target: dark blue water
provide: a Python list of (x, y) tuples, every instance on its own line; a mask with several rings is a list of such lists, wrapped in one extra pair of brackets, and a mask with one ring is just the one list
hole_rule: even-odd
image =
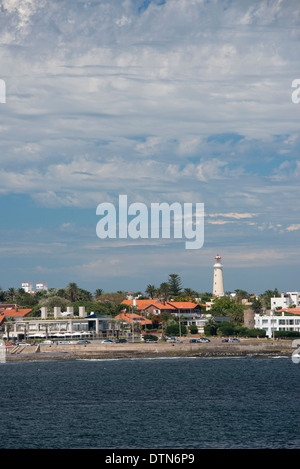
[(263, 448), (276, 449), (283, 448), (298, 449), (300, 445), (300, 366), (288, 358), (274, 359), (232, 358), (216, 359), (200, 358), (188, 359), (170, 359), (128, 360), (12, 362), (0, 365), (0, 403), (1, 407), (0, 448), (17, 449), (130, 448), (143, 449), (152, 448), (198, 449), (225, 448)]

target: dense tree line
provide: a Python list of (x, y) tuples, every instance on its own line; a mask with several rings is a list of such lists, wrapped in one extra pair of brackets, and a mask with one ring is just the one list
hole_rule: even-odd
[[(68, 306), (73, 306), (76, 315), (80, 305), (85, 306), (88, 313), (93, 312), (100, 314), (113, 315), (117, 315), (124, 306), (120, 306), (121, 302), (125, 299), (126, 295), (125, 291), (119, 291), (112, 293), (104, 293), (100, 287), (93, 293), (87, 290), (81, 288), (75, 283), (71, 281), (65, 288), (51, 289), (48, 291), (38, 291), (34, 295), (26, 292), (22, 288), (16, 289), (11, 287), (5, 291), (0, 288), (0, 303), (16, 303), (21, 307), (25, 307), (32, 308), (32, 314), (37, 314), (42, 306), (46, 306), (50, 308), (58, 306), (64, 310)], [(271, 307), (271, 298), (281, 295), (276, 287), (274, 290), (267, 290), (259, 296), (251, 294), (244, 290), (240, 289), (235, 290), (233, 297), (228, 291), (223, 298), (214, 298), (212, 306), (209, 312), (214, 316), (229, 316), (232, 323), (235, 321), (241, 322), (243, 319), (244, 307), (242, 303), (242, 299), (250, 300), (252, 309), (257, 313), (262, 311)], [(153, 284), (148, 284), (144, 292), (136, 292), (134, 295), (140, 298), (149, 298), (170, 299), (180, 301), (187, 301), (191, 300), (195, 302), (200, 301), (202, 305), (211, 300), (214, 296), (209, 292), (204, 292), (200, 293), (188, 287), (184, 287), (180, 275), (172, 273), (168, 277), (167, 281), (163, 282), (157, 287)], [(206, 311), (202, 306), (202, 312)]]

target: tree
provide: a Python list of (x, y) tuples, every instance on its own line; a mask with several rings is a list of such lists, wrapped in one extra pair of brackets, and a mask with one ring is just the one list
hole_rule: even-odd
[(266, 290), (261, 296), (261, 298), (266, 309), (271, 309), (271, 298), (274, 297), (280, 297), (280, 294), (277, 288), (273, 289), (275, 290), (269, 290), (271, 289)]
[(190, 298), (194, 298), (199, 297), (199, 293), (194, 290), (190, 288), (184, 288), (183, 295), (186, 297)]
[(242, 304), (237, 302), (236, 300), (230, 297), (225, 296), (223, 297), (215, 298), (211, 307), (210, 312), (212, 315), (219, 316), (230, 316), (231, 321), (242, 321), (244, 316), (244, 308)]
[(99, 289), (96, 289), (95, 293), (95, 297), (98, 298), (102, 295), (103, 291), (100, 287)]
[(160, 296), (164, 299), (167, 300), (170, 295), (170, 289), (169, 284), (168, 282), (164, 282), (162, 283), (161, 283), (158, 291), (159, 295)]
[(8, 301), (15, 301), (16, 297), (16, 289), (12, 287), (11, 287), (7, 290), (6, 294), (6, 298), (7, 296)]
[(204, 327), (204, 331), (205, 335), (216, 335), (217, 333), (217, 324), (215, 319), (212, 315), (206, 322)]
[(231, 336), (236, 334), (236, 330), (235, 327), (232, 323), (228, 322), (224, 322), (220, 324), (219, 323), (217, 330), (217, 334), (220, 336)]
[(69, 283), (66, 289), (67, 298), (68, 298), (70, 302), (73, 302), (77, 300), (79, 295), (79, 291), (78, 287), (76, 283)]
[(257, 314), (261, 312), (262, 308), (262, 303), (261, 299), (254, 298), (251, 305), (251, 309), (256, 313), (257, 313)]
[(235, 292), (236, 293), (236, 297), (240, 300), (246, 298), (250, 297), (249, 296), (249, 293), (247, 291), (240, 289), (236, 289)]
[(175, 336), (179, 336), (181, 332), (181, 334), (187, 334), (187, 330), (185, 325), (181, 325), (181, 331), (180, 331), (179, 327), (179, 323), (175, 323), (177, 324), (172, 324), (167, 326), (165, 332), (168, 335)]
[(182, 286), (182, 282), (180, 276), (177, 274), (169, 274), (169, 278), (168, 282), (170, 291), (170, 294), (173, 298), (173, 296), (177, 296), (181, 294)]
[(157, 290), (155, 286), (150, 284), (149, 284), (146, 289), (145, 292), (148, 296), (149, 295), (152, 300), (155, 296), (157, 292)]
[(68, 300), (62, 297), (53, 295), (47, 298), (42, 298), (39, 303), (40, 306), (46, 306), (50, 308), (58, 307), (65, 308), (66, 308), (69, 302), (68, 301)]
[(200, 296), (201, 300), (203, 303), (211, 301), (212, 297), (213, 297), (213, 293), (207, 292), (202, 292), (204, 293), (199, 293), (199, 298)]

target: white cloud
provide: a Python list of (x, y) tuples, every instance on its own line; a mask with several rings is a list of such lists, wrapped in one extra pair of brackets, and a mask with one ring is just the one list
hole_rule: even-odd
[[(269, 236), (283, 235), (297, 230), (299, 187), (299, 107), (291, 102), (291, 81), (298, 76), (298, 1), (260, 0), (225, 3), (219, 0), (209, 2), (189, 0), (138, 2), (131, 0), (116, 2), (81, 1), (69, 3), (64, 0), (3, 0), (0, 22), (0, 55), (2, 76), (7, 86), (7, 103), (1, 107), (1, 195), (24, 194), (30, 196), (37, 205), (62, 209), (71, 207), (95, 209), (101, 201), (115, 201), (119, 193), (127, 193), (131, 202), (203, 202), (208, 216), (208, 239), (227, 236), (233, 245), (254, 230), (257, 236), (251, 240), (259, 246), (271, 242)], [(68, 217), (60, 226), (61, 235), (73, 233)], [(233, 228), (240, 231), (234, 237)]]
[(232, 212), (228, 213), (222, 213), (208, 214), (209, 217), (224, 217), (237, 219), (252, 218), (258, 214), (254, 213), (237, 213)]
[(286, 229), (286, 231), (290, 232), (292, 231), (296, 231), (300, 229), (300, 224), (293, 224), (289, 225)]

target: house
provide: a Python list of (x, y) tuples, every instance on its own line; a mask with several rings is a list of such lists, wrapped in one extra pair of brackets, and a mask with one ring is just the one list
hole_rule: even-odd
[(18, 308), (5, 309), (0, 312), (0, 323), (1, 323), (6, 319), (12, 319), (17, 321), (23, 319), (31, 313), (32, 309), (19, 308), (17, 307)]
[(22, 289), (27, 293), (34, 294), (35, 292), (33, 288), (33, 282), (22, 282)]
[(272, 297), (271, 300), (271, 308), (272, 310), (276, 310), (278, 308), (287, 308), (291, 306), (291, 305), (295, 305), (297, 308), (299, 305), (299, 297), (300, 293), (298, 292), (285, 292), (287, 293), (282, 293), (280, 297)]
[(32, 309), (24, 309), (20, 308), (16, 307), (18, 308), (11, 308), (3, 309), (0, 313), (0, 326), (1, 328), (7, 319), (11, 319), (14, 321), (20, 321), (22, 320), (31, 313)]
[(126, 310), (123, 310), (119, 315), (115, 316), (115, 319), (122, 320), (126, 322), (128, 324), (133, 324), (131, 323), (138, 324), (138, 323), (141, 325), (152, 325), (152, 321), (142, 316), (132, 312), (126, 312)]
[(30, 320), (22, 319), (5, 324), (5, 330), (3, 338), (8, 339), (20, 340), (27, 339), (39, 339), (43, 338), (48, 339), (74, 339), (90, 337), (98, 337), (102, 338), (110, 336), (114, 336), (118, 337), (119, 333), (119, 323), (112, 318), (92, 313), (86, 317), (58, 318), (51, 319), (47, 317), (43, 318), (30, 318)]
[[(255, 328), (262, 329), (266, 331), (266, 336), (270, 338), (273, 336), (274, 331), (295, 331), (300, 332), (300, 308), (288, 308), (281, 311), (281, 315), (275, 315), (272, 311), (270, 315), (265, 315), (255, 314), (254, 318), (255, 322)], [(292, 312), (293, 315), (289, 314)], [(288, 312), (288, 315), (285, 314)]]
[(145, 299), (141, 300), (137, 299), (129, 300), (127, 299), (122, 302), (122, 304), (135, 307), (137, 311), (141, 313), (154, 314), (159, 314), (167, 312), (173, 314), (177, 316), (192, 317), (201, 313), (201, 305), (194, 303), (190, 301), (185, 302), (167, 301), (159, 299)]
[(6, 309), (13, 309), (18, 308), (18, 305), (16, 304), (11, 304), (3, 303), (5, 304), (0, 304), (0, 312), (1, 312)]

